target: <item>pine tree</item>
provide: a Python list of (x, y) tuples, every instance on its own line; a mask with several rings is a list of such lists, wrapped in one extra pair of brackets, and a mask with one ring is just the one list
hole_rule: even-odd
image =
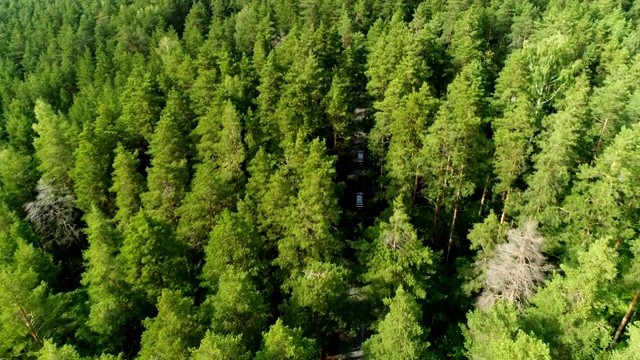
[(100, 344), (102, 348), (118, 352), (128, 339), (124, 329), (133, 330), (135, 322), (142, 311), (142, 299), (131, 292), (130, 286), (126, 283), (124, 270), (121, 263), (115, 262), (122, 242), (122, 234), (116, 230), (103, 213), (93, 207), (91, 212), (84, 216), (88, 226), (85, 230), (89, 244), (88, 248), (83, 254), (86, 269), (82, 276), (81, 282), (86, 288), (89, 300), (89, 314), (87, 324), (92, 331), (98, 334), (96, 342)]
[[(352, 310), (349, 298), (348, 270), (341, 266), (335, 264), (310, 261), (305, 270), (297, 276), (292, 285), (291, 298), (288, 303), (287, 315), (288, 323), (304, 329), (315, 339), (325, 339), (337, 331), (348, 331), (349, 317)], [(323, 341), (320, 345), (327, 346)]]
[(3, 166), (0, 166), (0, 201), (15, 211), (21, 211), (24, 205), (33, 198), (38, 175), (35, 168), (36, 167), (31, 156), (22, 154), (12, 147), (8, 147), (0, 151), (0, 162)]
[(33, 152), (33, 144), (34, 132), (33, 125), (35, 121), (34, 115), (32, 109), (33, 105), (29, 102), (16, 94), (11, 99), (11, 101), (7, 107), (5, 107), (3, 115), (4, 119), (4, 127), (9, 145), (22, 152), (29, 154)]
[(244, 181), (243, 165), (245, 158), (245, 149), (242, 139), (242, 127), (239, 116), (231, 102), (227, 101), (218, 120), (211, 115), (201, 119), (200, 123), (194, 132), (201, 137), (197, 147), (197, 153), (202, 162), (196, 165), (196, 171), (191, 188), (178, 212), (181, 216), (178, 232), (183, 237), (188, 238), (193, 245), (198, 245), (206, 241), (207, 235), (215, 223), (217, 218), (224, 208), (233, 208), (240, 194)]
[(434, 116), (437, 101), (432, 97), (430, 88), (426, 84), (417, 92), (413, 92), (407, 97), (403, 107), (394, 111), (389, 126), (390, 139), (388, 152), (386, 156), (385, 168), (390, 181), (387, 197), (392, 199), (401, 194), (406, 194), (405, 197), (411, 196), (411, 204), (415, 203), (421, 179), (425, 171), (423, 161), (420, 156), (423, 145), (423, 139), (430, 121)]
[(123, 226), (127, 224), (129, 220), (140, 209), (140, 195), (143, 189), (144, 179), (137, 171), (139, 162), (137, 152), (131, 153), (126, 150), (122, 144), (119, 144), (115, 150), (115, 156), (113, 166), (112, 186), (109, 190), (115, 193), (115, 203), (117, 210), (114, 219), (118, 221)]
[(160, 115), (160, 111), (159, 98), (156, 93), (155, 84), (152, 75), (139, 65), (137, 65), (127, 80), (126, 85), (120, 96), (120, 102), (122, 106), (122, 114), (117, 120), (116, 124), (121, 133), (125, 135), (122, 142), (133, 148), (143, 151), (146, 147), (146, 144), (150, 142)]
[(640, 327), (637, 321), (631, 326), (629, 327), (627, 331), (629, 334), (628, 347), (621, 350), (620, 349), (616, 349), (612, 357), (613, 360), (620, 360), (629, 359), (636, 355), (640, 349)]
[(471, 243), (470, 250), (476, 250), (475, 261), (468, 273), (464, 275), (468, 282), (462, 287), (467, 294), (475, 293), (480, 290), (485, 279), (488, 264), (498, 246), (506, 241), (506, 225), (500, 225), (498, 216), (491, 209), (489, 215), (486, 216), (483, 222), (476, 223), (468, 233), (467, 238)]
[(55, 279), (55, 269), (51, 256), (36, 248), (23, 239), (18, 229), (20, 224), (14, 221), (10, 229), (3, 230), (0, 234), (0, 294), (0, 339), (0, 355), (5, 356), (22, 356), (38, 350), (43, 346), (45, 339), (61, 339), (73, 335), (73, 323), (76, 319), (70, 310), (70, 296), (64, 293), (54, 294), (48, 281)]
[(520, 321), (516, 308), (499, 301), (487, 312), (476, 310), (467, 314), (467, 325), (462, 328), (465, 339), (465, 345), (468, 358), (488, 358), (500, 360), (515, 359), (523, 360), (527, 359), (550, 360), (549, 346), (534, 335), (524, 332), (520, 327)]
[(611, 67), (610, 74), (605, 78), (601, 87), (594, 88), (592, 96), (589, 99), (589, 108), (594, 119), (593, 127), (590, 132), (592, 136), (596, 139), (593, 149), (593, 156), (597, 157), (603, 149), (607, 146), (622, 127), (629, 124), (629, 119), (624, 106), (629, 102), (633, 89), (634, 83), (630, 81), (629, 73), (637, 73), (640, 61), (636, 60), (632, 67), (630, 66), (627, 52), (624, 50), (615, 55), (620, 55), (610, 66)]
[(116, 261), (122, 264), (123, 268), (125, 281), (132, 286), (134, 292), (145, 297), (148, 302), (154, 304), (163, 289), (184, 290), (186, 286), (187, 274), (186, 254), (187, 250), (184, 244), (176, 240), (171, 225), (164, 220), (152, 216), (146, 210), (142, 210), (132, 218), (125, 232), (125, 237)]
[[(181, 44), (175, 31), (171, 30), (158, 41), (158, 45), (155, 50), (155, 54), (158, 58), (160, 70), (158, 77), (158, 83), (163, 91), (169, 93), (173, 90), (180, 91), (187, 91), (192, 88), (196, 75), (196, 70), (194, 62), (191, 57), (186, 54)], [(186, 122), (185, 126), (191, 126), (190, 122)]]
[(72, 173), (77, 201), (77, 207), (83, 211), (88, 212), (92, 205), (104, 206), (107, 200), (107, 194), (110, 183), (110, 166), (113, 160), (112, 155), (113, 149), (116, 147), (114, 134), (110, 127), (108, 116), (108, 110), (103, 108), (101, 113), (95, 124), (90, 123), (86, 123), (80, 137), (79, 145), (75, 152), (75, 165)]
[(504, 203), (500, 222), (504, 223), (507, 214), (513, 212), (512, 199), (517, 197), (512, 194), (513, 188), (516, 182), (527, 170), (531, 155), (534, 149), (534, 137), (539, 125), (536, 118), (535, 110), (525, 84), (520, 79), (526, 78), (526, 72), (524, 64), (525, 60), (523, 52), (517, 52), (509, 57), (497, 81), (496, 90), (496, 105), (502, 112), (502, 116), (493, 120), (492, 125), (494, 133), (493, 139), (495, 146), (493, 166), (497, 181), (494, 187), (495, 193), (500, 195)]
[(198, 349), (193, 350), (190, 360), (206, 360), (210, 359), (231, 360), (247, 360), (251, 359), (251, 355), (242, 344), (240, 335), (221, 335), (209, 331), (208, 330)]
[(73, 160), (73, 152), (67, 136), (67, 132), (69, 128), (63, 116), (56, 114), (50, 105), (40, 100), (36, 102), (35, 111), (37, 122), (33, 127), (39, 137), (34, 138), (33, 144), (36, 151), (35, 156), (39, 163), (38, 169), (42, 175), (41, 180), (50, 183), (54, 183), (58, 186), (68, 186), (70, 183), (69, 173)]
[(201, 334), (194, 311), (194, 307), (193, 300), (185, 296), (179, 291), (171, 291), (166, 289), (162, 291), (157, 303), (158, 315), (154, 318), (148, 318), (143, 321), (146, 331), (142, 334), (141, 349), (139, 355), (139, 359), (187, 359), (189, 356), (189, 348), (197, 344)]
[(256, 360), (311, 360), (317, 358), (317, 349), (315, 341), (304, 337), (302, 330), (298, 328), (292, 329), (284, 325), (281, 319), (278, 319), (275, 324), (270, 327), (269, 331), (264, 333), (263, 338), (263, 345), (260, 351), (256, 355)]
[(280, 96), (280, 89), (283, 81), (276, 57), (276, 53), (272, 51), (267, 57), (260, 71), (260, 78), (258, 88), (259, 94), (256, 99), (260, 120), (260, 124), (265, 137), (262, 141), (263, 145), (270, 144), (269, 148), (275, 149), (282, 137), (281, 131), (274, 116)]
[(185, 27), (182, 39), (185, 50), (192, 58), (196, 57), (200, 48), (204, 42), (205, 35), (205, 31), (208, 25), (208, 16), (206, 8), (201, 2), (194, 2), (185, 20)]
[(241, 217), (224, 209), (210, 235), (209, 243), (205, 246), (205, 263), (202, 270), (202, 278), (210, 288), (215, 288), (221, 275), (226, 271), (227, 266), (231, 265), (240, 271), (245, 272), (255, 281), (264, 280), (268, 275), (268, 268), (264, 261), (263, 250), (264, 244), (260, 234), (255, 230), (254, 226)]
[(259, 20), (259, 15), (254, 5), (246, 4), (236, 15), (236, 22), (234, 38), (237, 46), (239, 50), (247, 54), (251, 53), (254, 47), (254, 44), (256, 40), (258, 24)]
[(484, 29), (482, 28), (486, 21), (485, 8), (481, 8), (472, 5), (459, 15), (453, 26), (453, 34), (448, 34), (449, 38), (449, 44), (448, 49), (451, 54), (453, 64), (460, 70), (473, 61), (482, 61), (482, 50), (484, 42), (482, 38)]
[(369, 79), (367, 86), (368, 93), (377, 101), (381, 101), (387, 92), (388, 86), (395, 76), (395, 68), (400, 62), (406, 46), (408, 31), (400, 13), (395, 13), (386, 30), (381, 19), (379, 25), (382, 29), (378, 35), (375, 30), (369, 32), (368, 39), (371, 45), (370, 50), (370, 54), (367, 58), (367, 69), (365, 73)]
[(370, 246), (367, 261), (367, 271), (364, 275), (364, 279), (371, 284), (374, 295), (379, 299), (393, 296), (393, 292), (398, 284), (406, 287), (408, 292), (417, 298), (424, 299), (426, 295), (426, 291), (429, 286), (428, 281), (433, 271), (433, 264), (436, 256), (430, 248), (423, 246), (410, 222), (401, 198), (396, 198), (393, 205), (393, 214), (388, 222), (381, 225), (378, 239)]
[(604, 309), (614, 302), (615, 293), (611, 289), (617, 274), (616, 265), (618, 261), (615, 251), (608, 244), (607, 238), (594, 241), (587, 251), (581, 251), (577, 254), (578, 266), (560, 265), (565, 276), (556, 275), (531, 301), (532, 305), (528, 308), (524, 322), (536, 333), (537, 337), (549, 344), (550, 354), (556, 359), (582, 359), (595, 357), (608, 347), (614, 329), (607, 321)]
[(261, 333), (267, 324), (267, 309), (262, 295), (256, 288), (249, 278), (247, 273), (238, 270), (229, 265), (220, 277), (216, 289), (215, 295), (210, 296), (205, 304), (205, 309), (210, 309), (209, 313), (205, 315), (211, 318), (211, 324), (213, 332), (221, 334), (242, 335), (242, 342), (248, 349), (255, 349), (259, 343)]
[(584, 249), (595, 239), (603, 237), (610, 237), (615, 243), (615, 248), (631, 246), (636, 220), (636, 210), (640, 205), (637, 194), (640, 194), (634, 179), (638, 178), (640, 170), (635, 159), (637, 155), (635, 138), (640, 130), (640, 126), (635, 123), (632, 127), (622, 129), (613, 142), (596, 160), (595, 166), (591, 167), (583, 165), (578, 174), (578, 180), (573, 188), (572, 195), (568, 197), (562, 207), (572, 213), (571, 218), (566, 218), (567, 226), (563, 232), (567, 234), (572, 234), (566, 246), (578, 248), (566, 250), (570, 253), (575, 253), (576, 249)]
[(266, 216), (263, 210), (263, 199), (268, 192), (269, 183), (275, 165), (272, 157), (261, 147), (248, 164), (247, 168), (248, 176), (248, 180), (245, 189), (245, 195), (243, 199), (238, 202), (238, 212), (247, 222), (256, 224), (256, 227), (262, 232), (266, 232), (268, 224)]
[(567, 192), (573, 178), (573, 172), (576, 164), (580, 159), (580, 146), (585, 133), (587, 102), (589, 98), (589, 87), (585, 76), (577, 79), (571, 88), (567, 90), (562, 110), (543, 119), (544, 133), (540, 140), (540, 151), (534, 158), (534, 165), (535, 171), (527, 182), (529, 186), (523, 195), (526, 206), (524, 210), (525, 216), (535, 217), (547, 225), (557, 223), (560, 217), (555, 207)]
[(442, 206), (451, 213), (451, 219), (446, 259), (448, 260), (454, 237), (458, 212), (465, 198), (473, 194), (479, 182), (484, 179), (486, 168), (486, 154), (491, 149), (484, 135), (482, 115), (484, 111), (482, 101), (483, 92), (481, 78), (481, 65), (477, 61), (473, 61), (463, 69), (453, 82), (449, 85), (446, 103), (441, 107), (435, 121), (428, 131), (423, 150), (423, 156), (430, 172), (427, 194), (428, 198), (435, 203), (434, 224), (434, 233), (438, 225)]
[(363, 351), (366, 357), (373, 360), (382, 359), (421, 359), (426, 353), (426, 349), (429, 345), (424, 339), (424, 330), (420, 324), (422, 313), (414, 298), (409, 293), (408, 295), (401, 286), (397, 290), (394, 299), (386, 299), (386, 303), (389, 308), (389, 312), (377, 326), (377, 333), (363, 344)]
[(151, 166), (148, 170), (147, 183), (149, 191), (142, 195), (142, 202), (145, 209), (154, 213), (158, 216), (177, 223), (177, 216), (176, 212), (185, 194), (189, 179), (189, 169), (187, 159), (189, 152), (189, 146), (185, 133), (189, 129), (184, 127), (188, 120), (184, 102), (177, 93), (171, 92), (168, 100), (150, 144), (149, 153), (152, 157)]
[(58, 348), (51, 340), (46, 340), (43, 345), (42, 349), (37, 353), (37, 360), (83, 360), (84, 358), (80, 356), (75, 348), (71, 345), (67, 344)]
[[(282, 134), (278, 142), (286, 144), (293, 142), (299, 131), (311, 134), (318, 134), (324, 132), (321, 101), (323, 97), (322, 71), (317, 58), (312, 51), (295, 55), (293, 62), (285, 77), (285, 84), (282, 88), (280, 98), (274, 116)], [(297, 51), (305, 51), (304, 47)]]
[[(330, 261), (341, 249), (341, 245), (337, 239), (338, 234), (336, 228), (339, 219), (340, 211), (337, 202), (337, 190), (333, 180), (335, 174), (334, 159), (325, 155), (325, 146), (317, 139), (308, 144), (308, 152), (301, 153), (294, 151), (294, 156), (307, 156), (301, 166), (301, 178), (297, 198), (289, 209), (286, 220), (283, 224), (286, 230), (286, 236), (278, 242), (279, 255), (276, 261), (281, 268), (287, 271), (302, 270), (309, 258), (321, 261)], [(301, 144), (304, 140), (298, 137), (298, 144)]]
[(351, 101), (349, 98), (349, 84), (345, 78), (339, 73), (336, 73), (333, 77), (330, 89), (324, 100), (325, 102), (325, 111), (330, 122), (333, 128), (333, 150), (335, 154), (338, 150), (338, 141), (340, 138), (344, 138), (346, 131), (349, 127), (353, 112)]

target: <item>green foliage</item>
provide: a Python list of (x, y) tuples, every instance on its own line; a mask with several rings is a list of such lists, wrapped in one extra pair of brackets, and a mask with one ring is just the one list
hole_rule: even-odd
[(135, 292), (143, 295), (151, 303), (155, 303), (157, 298), (161, 293), (163, 289), (171, 289), (180, 290), (185, 288), (187, 271), (186, 257), (187, 251), (186, 246), (175, 238), (172, 226), (166, 221), (153, 216), (143, 209), (132, 218), (125, 231), (125, 237), (115, 262), (122, 263), (125, 281), (130, 284)]
[(0, 246), (2, 263), (0, 263), (0, 340), (0, 353), (4, 356), (21, 356), (34, 352), (41, 348), (45, 340), (49, 338), (59, 340), (70, 334), (75, 318), (69, 307), (70, 295), (64, 293), (54, 294), (46, 280), (52, 280), (51, 272), (56, 270), (49, 255), (36, 248), (23, 239), (17, 231), (19, 224), (15, 223), (11, 229), (3, 231), (0, 235)]
[(465, 344), (467, 351), (467, 356), (472, 359), (481, 359), (485, 358), (498, 359), (551, 359), (548, 345), (538, 339), (534, 335), (528, 334), (518, 328), (518, 316), (516, 308), (500, 301), (487, 312), (478, 309), (467, 315), (468, 321), (466, 326), (462, 328), (465, 336)]
[(154, 88), (155, 85), (151, 74), (139, 65), (136, 65), (127, 80), (126, 85), (120, 96), (120, 102), (122, 106), (122, 114), (117, 120), (116, 124), (123, 134), (126, 134), (125, 143), (138, 149), (143, 149), (145, 141), (150, 142), (160, 115), (159, 99)]
[(200, 347), (194, 350), (190, 358), (192, 360), (206, 360), (210, 359), (231, 360), (249, 360), (251, 357), (242, 344), (240, 335), (219, 335), (208, 330), (200, 345)]
[(306, 146), (303, 139), (299, 136), (292, 153), (290, 163), (294, 164), (300, 159), (301, 178), (297, 196), (292, 205), (287, 209), (286, 220), (284, 224), (286, 236), (278, 242), (279, 255), (277, 261), (281, 268), (290, 271), (301, 270), (308, 260), (328, 261), (340, 251), (341, 244), (337, 240), (336, 226), (340, 215), (340, 210), (337, 203), (337, 190), (333, 180), (335, 174), (334, 159), (324, 154), (324, 145), (317, 139)]
[(116, 351), (120, 349), (126, 339), (123, 329), (131, 326), (140, 311), (141, 299), (133, 294), (130, 287), (125, 281), (124, 268), (116, 260), (122, 241), (122, 234), (116, 230), (106, 216), (94, 207), (86, 217), (87, 227), (85, 231), (89, 242), (89, 247), (83, 254), (86, 269), (82, 276), (82, 284), (86, 287), (86, 291), (89, 298), (89, 314), (87, 325), (92, 331), (98, 334), (97, 339), (105, 349)]
[(214, 332), (222, 334), (242, 335), (242, 343), (250, 349), (257, 348), (262, 330), (266, 327), (267, 310), (262, 296), (251, 281), (246, 273), (229, 266), (221, 275), (216, 288), (216, 293), (208, 298), (205, 310), (210, 309), (210, 313), (205, 315), (211, 318), (211, 325)]
[(187, 359), (189, 355), (188, 349), (192, 346), (195, 345), (200, 337), (196, 316), (194, 314), (194, 306), (193, 301), (189, 298), (184, 297), (180, 291), (172, 291), (164, 289), (157, 302), (158, 314), (155, 318), (148, 318), (143, 322), (146, 329), (142, 336), (141, 349), (139, 355), (139, 359)]
[[(331, 358), (361, 345), (370, 358), (575, 359), (637, 358), (638, 329), (630, 296), (640, 286), (640, 184), (640, 86), (639, 5), (631, 1), (468, 1), (156, 0), (18, 1), (0, 0), (0, 358), (103, 359), (155, 358), (298, 359)], [(366, 326), (378, 331), (368, 341)], [(627, 320), (626, 333), (613, 333)], [(355, 205), (361, 193), (365, 206)], [(364, 162), (355, 158), (364, 149)]]
[(612, 357), (612, 359), (616, 360), (629, 359), (636, 355), (640, 350), (639, 346), (640, 342), (640, 330), (636, 321), (636, 323), (630, 325), (627, 329), (628, 335), (629, 333), (628, 347), (621, 350), (617, 348)]
[(86, 212), (89, 211), (92, 205), (103, 206), (107, 200), (107, 193), (110, 181), (110, 165), (112, 162), (111, 154), (112, 150), (112, 137), (107, 134), (100, 133), (100, 131), (108, 131), (108, 129), (94, 129), (94, 124), (86, 124), (80, 136), (80, 140), (79, 145), (75, 153), (75, 166), (72, 172), (77, 200), (77, 207)]
[(391, 297), (399, 284), (405, 287), (411, 295), (421, 299), (426, 299), (430, 276), (433, 272), (433, 267), (436, 256), (431, 249), (423, 245), (419, 240), (414, 228), (411, 224), (402, 201), (398, 197), (394, 202), (394, 211), (388, 223), (381, 224), (379, 236), (370, 247), (370, 252), (366, 262), (368, 269), (364, 276), (365, 280), (371, 283), (371, 289), (377, 298), (382, 299)]
[(244, 181), (243, 165), (245, 158), (245, 149), (242, 139), (242, 126), (238, 113), (231, 102), (227, 101), (220, 115), (215, 105), (206, 116), (201, 118), (194, 133), (201, 138), (196, 147), (201, 162), (195, 166), (195, 175), (191, 184), (191, 190), (186, 196), (182, 206), (177, 210), (181, 217), (178, 229), (179, 235), (189, 241), (193, 246), (199, 246), (206, 241), (207, 235), (212, 228), (221, 212), (226, 208), (233, 208), (234, 204), (241, 192)]
[(287, 318), (291, 324), (306, 329), (315, 339), (322, 339), (337, 330), (341, 331), (348, 330), (349, 313), (352, 309), (349, 297), (348, 271), (341, 266), (329, 263), (322, 263), (314, 261), (308, 264), (304, 272), (292, 283), (291, 297), (287, 311)]
[(607, 322), (604, 316), (609, 311), (608, 307), (615, 305), (614, 293), (611, 288), (617, 273), (616, 269), (617, 257), (613, 249), (607, 246), (607, 239), (599, 239), (592, 244), (589, 249), (578, 253), (579, 266), (574, 267), (562, 266), (566, 277), (557, 276), (532, 299), (533, 306), (528, 309), (526, 321), (539, 337), (549, 344), (550, 352), (556, 359), (577, 359), (594, 358), (608, 346), (613, 329)]
[(38, 169), (42, 175), (42, 180), (54, 182), (60, 185), (67, 185), (70, 183), (69, 174), (71, 167), (73, 156), (73, 151), (70, 144), (67, 133), (69, 126), (63, 116), (56, 114), (50, 105), (41, 100), (36, 103), (35, 112), (37, 121), (34, 127), (38, 137), (33, 139), (33, 144), (36, 151), (35, 155), (39, 163)]
[(420, 308), (413, 297), (405, 292), (401, 285), (397, 290), (394, 298), (385, 301), (389, 307), (389, 312), (377, 326), (377, 333), (363, 344), (363, 350), (367, 358), (372, 359), (421, 359), (425, 355), (426, 349), (429, 344), (423, 340), (424, 330), (420, 325), (420, 321), (422, 314)]
[(279, 360), (283, 359), (288, 360), (308, 360), (315, 359), (317, 355), (316, 343), (312, 340), (304, 337), (301, 329), (298, 328), (292, 329), (284, 325), (281, 319), (278, 319), (276, 323), (270, 327), (269, 331), (264, 333), (262, 348), (256, 355), (256, 360)]
[(0, 167), (0, 201), (16, 211), (20, 211), (24, 205), (32, 199), (34, 195), (33, 191), (35, 187), (38, 176), (31, 156), (22, 154), (13, 148), (10, 147), (0, 150), (0, 163), (3, 163)]
[(80, 356), (73, 346), (67, 344), (61, 347), (58, 347), (53, 343), (49, 340), (46, 340), (42, 348), (37, 354), (37, 360), (80, 360), (85, 359)]
[(118, 221), (121, 225), (126, 225), (131, 217), (137, 212), (140, 207), (140, 195), (142, 191), (144, 178), (136, 171), (139, 163), (137, 152), (131, 153), (126, 150), (120, 143), (115, 150), (115, 154), (112, 177), (113, 184), (109, 191), (115, 192), (115, 203), (117, 210), (114, 219)]
[(177, 222), (177, 216), (176, 212), (183, 198), (188, 185), (189, 177), (189, 169), (187, 160), (189, 149), (185, 133), (188, 129), (187, 124), (188, 120), (183, 101), (177, 93), (171, 93), (166, 106), (163, 111), (157, 127), (151, 139), (149, 147), (149, 153), (152, 157), (151, 166), (148, 170), (147, 183), (149, 191), (142, 195), (142, 201), (145, 209), (165, 219)]
[(250, 275), (256, 281), (264, 279), (268, 273), (268, 268), (261, 257), (264, 247), (263, 240), (252, 225), (236, 214), (225, 210), (211, 232), (209, 241), (205, 248), (205, 263), (203, 267), (202, 278), (210, 288), (216, 288), (220, 277), (230, 264), (236, 269)]

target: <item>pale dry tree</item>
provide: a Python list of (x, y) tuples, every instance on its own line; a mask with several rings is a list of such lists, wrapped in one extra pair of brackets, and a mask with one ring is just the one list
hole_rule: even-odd
[(483, 291), (479, 297), (477, 306), (486, 311), (499, 299), (503, 299), (521, 308), (527, 304), (529, 298), (533, 296), (539, 287), (545, 284), (545, 273), (551, 268), (546, 264), (542, 249), (544, 239), (537, 229), (537, 222), (530, 220), (526, 220), (522, 227), (509, 230), (507, 236), (507, 242), (497, 246), (493, 256), (487, 264), (486, 276), (483, 285)]
[(37, 233), (41, 235), (43, 240), (43, 247), (47, 248), (52, 246), (54, 243), (60, 246), (67, 246), (74, 242), (78, 239), (79, 233), (77, 226), (78, 214), (75, 208), (75, 196), (65, 187), (59, 187), (54, 184), (40, 180), (36, 186), (37, 195), (35, 200), (25, 205), (26, 214), (26, 218), (33, 226)]

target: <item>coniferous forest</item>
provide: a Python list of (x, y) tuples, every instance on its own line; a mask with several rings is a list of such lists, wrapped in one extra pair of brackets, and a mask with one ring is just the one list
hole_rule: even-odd
[(623, 0), (131, 0), (0, 0), (0, 359), (314, 360), (350, 353), (372, 360), (457, 359), (520, 360), (640, 359), (640, 165), (640, 2)]

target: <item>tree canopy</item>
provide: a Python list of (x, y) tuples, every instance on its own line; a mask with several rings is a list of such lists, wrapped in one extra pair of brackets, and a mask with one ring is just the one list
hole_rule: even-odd
[(634, 359), (640, 344), (640, 121), (640, 5), (634, 1), (362, 0), (0, 0), (0, 359), (331, 359), (363, 353), (367, 359)]

